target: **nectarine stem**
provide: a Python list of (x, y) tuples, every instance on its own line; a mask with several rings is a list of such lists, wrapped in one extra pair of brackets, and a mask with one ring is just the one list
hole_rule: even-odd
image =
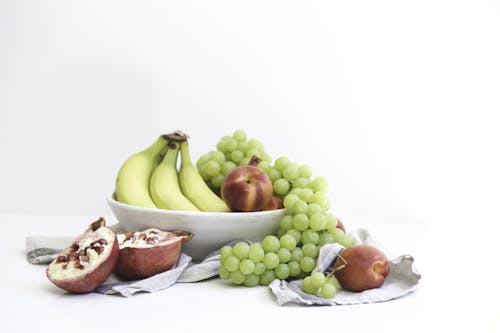
[(335, 272), (344, 268), (348, 265), (348, 263), (345, 259), (345, 258), (342, 257), (341, 254), (336, 255), (343, 261), (343, 264), (333, 269), (332, 274)]
[(262, 160), (258, 157), (259, 156), (253, 155), (251, 159), (248, 164), (248, 165), (257, 167), (258, 165), (261, 161)]

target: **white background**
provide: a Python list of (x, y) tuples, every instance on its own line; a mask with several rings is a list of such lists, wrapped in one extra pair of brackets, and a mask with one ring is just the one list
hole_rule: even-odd
[[(475, 252), (462, 247), (466, 239), (479, 248), (480, 255), (472, 255), (473, 263), (465, 265), (455, 257), (453, 263), (431, 266), (437, 292), (452, 296), (467, 293), (469, 279), (458, 274), (470, 268), (490, 268), (489, 257), (481, 254), (494, 252), (492, 228), (499, 222), (500, 184), (499, 134), (500, 90), (500, 3), (496, 1), (68, 1), (0, 1), (0, 215), (110, 215), (105, 199), (113, 189), (115, 177), (122, 162), (131, 154), (148, 146), (159, 134), (179, 129), (190, 133), (193, 158), (214, 148), (217, 140), (239, 128), (262, 141), (273, 158), (284, 155), (297, 162), (311, 164), (316, 174), (328, 177), (334, 212), (345, 221), (388, 221), (400, 223), (420, 223), (426, 226), (426, 239), (421, 240), (431, 248), (441, 246), (430, 258), (440, 262), (459, 251)], [(445, 289), (453, 279), (464, 290)], [(486, 273), (481, 286), (494, 282)]]

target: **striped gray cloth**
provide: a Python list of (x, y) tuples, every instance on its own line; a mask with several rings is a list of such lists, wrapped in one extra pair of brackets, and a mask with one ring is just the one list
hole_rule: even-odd
[[(294, 303), (306, 305), (336, 305), (369, 303), (385, 301), (403, 296), (413, 291), (417, 285), (421, 275), (417, 273), (412, 257), (408, 255), (402, 255), (391, 260), (390, 274), (381, 288), (373, 289), (358, 293), (339, 290), (336, 296), (330, 300), (325, 299), (304, 293), (301, 289), (301, 280), (296, 280), (289, 282), (276, 279), (269, 286), (276, 298), (279, 305)], [(100, 286), (94, 291), (106, 295), (120, 295), (128, 298), (139, 292), (156, 292), (167, 288), (176, 283), (186, 283), (202, 281), (218, 275), (219, 261), (220, 256), (217, 250), (207, 255), (204, 260), (198, 263), (193, 263), (190, 256), (182, 253), (175, 267), (170, 270), (145, 279), (133, 281), (123, 281), (113, 274)], [(57, 256), (59, 252), (70, 244), (74, 237), (26, 237), (26, 256), (29, 263), (36, 264), (48, 264)], [(324, 272), (343, 248), (338, 244), (327, 244), (321, 248), (315, 270)], [(383, 249), (366, 229), (357, 229), (350, 232), (355, 238), (357, 244), (370, 244)], [(118, 225), (112, 226), (116, 233), (122, 231)], [(234, 240), (227, 245), (233, 245), (240, 240)]]

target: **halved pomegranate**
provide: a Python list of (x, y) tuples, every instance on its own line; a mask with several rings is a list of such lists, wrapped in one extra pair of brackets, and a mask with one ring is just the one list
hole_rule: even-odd
[(174, 267), (180, 255), (182, 244), (191, 239), (193, 235), (189, 232), (183, 231), (164, 231), (154, 228), (150, 228), (143, 231), (137, 232), (129, 232), (117, 235), (119, 246), (119, 258), (114, 271), (122, 278), (129, 280), (143, 279), (168, 270)]
[(76, 293), (87, 293), (92, 291), (105, 281), (113, 271), (118, 259), (119, 249), (116, 235), (113, 230), (105, 226), (105, 220), (101, 217), (90, 225), (84, 233), (76, 238), (69, 247), (62, 251), (60, 255), (52, 261), (45, 272), (49, 280), (59, 287), (69, 292)]

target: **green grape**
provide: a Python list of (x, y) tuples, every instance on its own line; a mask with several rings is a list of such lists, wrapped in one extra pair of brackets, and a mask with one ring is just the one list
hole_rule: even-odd
[(300, 261), (301, 258), (303, 258), (303, 254), (301, 249), (300, 247), (296, 247), (296, 248), (292, 250), (291, 255), (291, 260), (294, 261)]
[(316, 258), (318, 254), (318, 249), (316, 245), (311, 243), (306, 243), (308, 244), (303, 244), (302, 248), (302, 252), (305, 258), (306, 257)]
[(238, 145), (238, 141), (233, 138), (229, 137), (225, 140), (225, 147), (227, 152), (231, 152), (235, 150), (236, 149)]
[(318, 289), (313, 286), (310, 275), (309, 277), (304, 278), (302, 282), (302, 290), (307, 293), (312, 295), (316, 295), (318, 293)]
[(214, 161), (220, 165), (225, 162), (225, 156), (223, 152), (219, 151), (213, 151), (209, 153), (209, 156), (212, 161)]
[(298, 230), (299, 231), (304, 231), (308, 229), (309, 225), (309, 219), (306, 214), (298, 214), (293, 217), (293, 221), (292, 221), (294, 229)]
[(222, 185), (224, 181), (224, 176), (222, 174), (218, 174), (210, 179), (210, 183), (216, 188), (220, 188)]
[(333, 238), (334, 238), (335, 242), (340, 243), (342, 244), (345, 238), (345, 234), (344, 231), (338, 228), (333, 228), (335, 229), (329, 230), (329, 231)]
[(293, 208), (296, 202), (300, 200), (299, 196), (295, 194), (291, 193), (284, 197), (283, 202), (284, 207), (290, 211), (293, 211)]
[(280, 263), (274, 270), (275, 277), (281, 280), (284, 280), (289, 277), (290, 273), (290, 271), (288, 265), (285, 263)]
[(249, 145), (251, 148), (262, 149), (264, 148), (264, 145), (258, 140), (254, 138), (253, 138), (249, 140), (248, 141)]
[(225, 258), (231, 255), (232, 255), (232, 247), (227, 245), (224, 245), (220, 250), (220, 258)]
[(310, 217), (314, 215), (315, 214), (319, 213), (323, 213), (324, 211), (319, 204), (315, 203), (310, 203), (308, 206), (308, 207), (307, 215)]
[(249, 251), (249, 247), (251, 247), (245, 242), (237, 242), (233, 247), (233, 248), (232, 252), (234, 256), (241, 260), (248, 258)]
[(231, 155), (231, 161), (233, 161), (235, 163), (239, 164), (239, 162), (243, 159), (244, 155), (244, 153), (238, 150), (234, 150), (233, 152), (232, 150), (230, 157)]
[(221, 174), (225, 176), (226, 175), (236, 167), (236, 164), (232, 161), (226, 161), (222, 164), (221, 169)]
[(293, 222), (293, 218), (292, 215), (285, 215), (281, 218), (280, 223), (280, 228), (286, 231), (287, 230), (291, 229), (293, 227), (292, 220)]
[(292, 184), (292, 188), (297, 188), (304, 189), (309, 187), (310, 181), (309, 179), (302, 177), (298, 177), (298, 178), (294, 180)]
[(330, 299), (334, 297), (336, 293), (337, 290), (334, 285), (330, 284), (326, 284), (321, 288), (320, 292), (320, 296), (324, 298)]
[(288, 234), (284, 234), (280, 239), (280, 247), (283, 248), (288, 249), (286, 250), (293, 251), (296, 247), (297, 243), (295, 239), (292, 235)]
[(284, 195), (289, 192), (290, 184), (287, 180), (283, 178), (279, 178), (273, 182), (273, 185), (274, 193), (278, 195)]
[(259, 168), (265, 172), (268, 173), (268, 172), (271, 167), (271, 163), (267, 161), (262, 160), (258, 165)]
[(301, 232), (295, 229), (290, 229), (284, 234), (288, 234), (294, 237), (297, 243), (299, 243), (301, 239)]
[(336, 217), (332, 214), (330, 213), (326, 213), (325, 215), (326, 221), (325, 225), (325, 229), (329, 231), (330, 232), (334, 229), (336, 228), (338, 221)]
[(281, 228), (280, 227), (276, 235), (279, 239), (280, 238), (285, 234), (286, 234), (286, 231), (288, 231)]
[(302, 191), (302, 188), (292, 188), (292, 190), (290, 190), (289, 194), (294, 194), (298, 196), (299, 196)]
[(226, 146), (226, 140), (222, 140), (224, 139), (221, 140), (217, 143), (216, 148), (221, 152), (225, 153), (227, 151)]
[(262, 261), (264, 257), (265, 253), (260, 243), (254, 243), (249, 246), (248, 258), (254, 262), (254, 263), (258, 263)]
[(264, 286), (268, 286), (275, 278), (274, 270), (265, 270), (260, 276), (259, 284), (263, 285)]
[(303, 189), (301, 190), (299, 195), (300, 199), (308, 203), (311, 202), (311, 199), (314, 193), (312, 189), (306, 188), (308, 189)]
[(306, 273), (308, 273), (312, 271), (315, 268), (316, 262), (312, 257), (304, 256), (304, 257), (300, 259), (299, 263), (300, 263), (301, 270)]
[(312, 230), (316, 231), (320, 231), (325, 229), (326, 225), (326, 218), (324, 214), (322, 213), (316, 213), (311, 216), (310, 215), (309, 225)]
[(254, 272), (255, 266), (254, 262), (249, 259), (243, 259), (240, 263), (239, 269), (242, 273), (246, 275), (250, 274)]
[(240, 141), (238, 144), (237, 149), (244, 153), (246, 155), (247, 153), (250, 149), (248, 142), (244, 141)]
[(254, 148), (251, 148), (245, 153), (246, 157), (253, 158), (251, 157), (256, 156), (260, 158), (260, 155), (263, 153), (259, 150)]
[(231, 272), (230, 272), (226, 269), (225, 269), (223, 265), (220, 265), (218, 271), (220, 278), (224, 279), (225, 280), (229, 280)]
[(280, 242), (278, 238), (276, 236), (272, 235), (268, 235), (263, 239), (262, 244), (264, 251), (269, 252), (277, 252), (280, 247)]
[(305, 164), (304, 164), (299, 167), (299, 177), (302, 177), (307, 179), (311, 177), (313, 172), (312, 168), (309, 165)]
[(345, 247), (349, 247), (355, 245), (356, 242), (354, 237), (348, 234), (345, 234), (345, 238), (343, 243), (341, 244)]
[(248, 165), (251, 159), (251, 157), (243, 157), (238, 163), (239, 166), (244, 166)]
[(311, 198), (311, 202), (319, 204), (324, 210), (328, 210), (330, 207), (330, 200), (326, 194), (325, 192), (321, 191), (317, 192), (315, 192), (313, 196)]
[(260, 280), (259, 276), (255, 274), (250, 274), (246, 276), (244, 281), (243, 284), (248, 287), (255, 287), (259, 284), (259, 280)]
[(202, 155), (201, 155), (196, 164), (199, 169), (200, 167), (200, 166), (207, 163), (210, 159), (209, 154), (207, 153)]
[(279, 265), (280, 261), (279, 257), (276, 253), (270, 252), (268, 253), (266, 253), (263, 260), (263, 263), (266, 269), (271, 270), (275, 268)]
[(230, 279), (233, 283), (238, 285), (243, 283), (244, 282), (246, 277), (242, 272), (238, 271), (235, 271), (230, 273)]
[(234, 272), (238, 270), (239, 268), (240, 260), (236, 257), (232, 255), (230, 255), (224, 259), (224, 268), (230, 272)]
[(329, 276), (326, 281), (326, 284), (331, 284), (336, 288), (334, 289), (339, 289), (340, 287), (340, 285), (336, 277), (334, 276)]
[(207, 174), (206, 169), (206, 164), (207, 163), (203, 164), (198, 167), (198, 171), (203, 180), (206, 181), (210, 180), (211, 177)]
[(311, 281), (311, 283), (313, 287), (318, 289), (321, 288), (325, 285), (326, 281), (326, 279), (325, 275), (321, 272), (315, 272), (310, 275)]
[(272, 159), (270, 154), (263, 152), (261, 158), (262, 160), (270, 163)]
[(211, 177), (218, 175), (221, 169), (220, 165), (216, 162), (212, 160), (210, 160), (205, 164), (205, 168), (204, 168), (207, 175)]
[(277, 252), (277, 254), (279, 258), (279, 262), (281, 263), (285, 263), (289, 262), (291, 258), (291, 251), (285, 248), (280, 248)]
[(276, 180), (281, 178), (281, 172), (274, 167), (271, 167), (267, 172), (267, 174), (272, 182), (274, 182)]
[(314, 191), (315, 192), (324, 191), (324, 192), (328, 191), (328, 182), (325, 177), (319, 176), (318, 176), (311, 181), (310, 186)]
[(291, 261), (287, 264), (289, 269), (290, 275), (290, 277), (296, 277), (302, 272), (298, 261)]
[(296, 180), (298, 178), (299, 174), (299, 169), (297, 165), (293, 163), (289, 163), (288, 165), (283, 168), (282, 173), (283, 177), (290, 182), (292, 182)]
[(297, 214), (306, 214), (308, 210), (308, 204), (304, 201), (299, 199), (298, 202), (297, 200), (293, 206), (293, 211)]
[(308, 230), (303, 231), (301, 235), (301, 243), (305, 245), (306, 244), (314, 244), (314, 245), (318, 244), (319, 240), (319, 234), (316, 232), (310, 229), (306, 229)]
[(239, 129), (234, 132), (232, 137), (238, 141), (246, 141), (247, 139), (247, 135), (243, 130)]
[(255, 264), (254, 273), (252, 274), (260, 275), (266, 270), (265, 265), (261, 262), (259, 262)]
[(321, 246), (320, 247), (328, 243), (334, 243), (335, 241), (333, 237), (330, 233), (326, 231), (322, 231), (319, 236), (319, 239), (318, 246)]
[(281, 156), (276, 159), (274, 164), (276, 169), (277, 169), (281, 172), (290, 162), (288, 158), (284, 156)]

